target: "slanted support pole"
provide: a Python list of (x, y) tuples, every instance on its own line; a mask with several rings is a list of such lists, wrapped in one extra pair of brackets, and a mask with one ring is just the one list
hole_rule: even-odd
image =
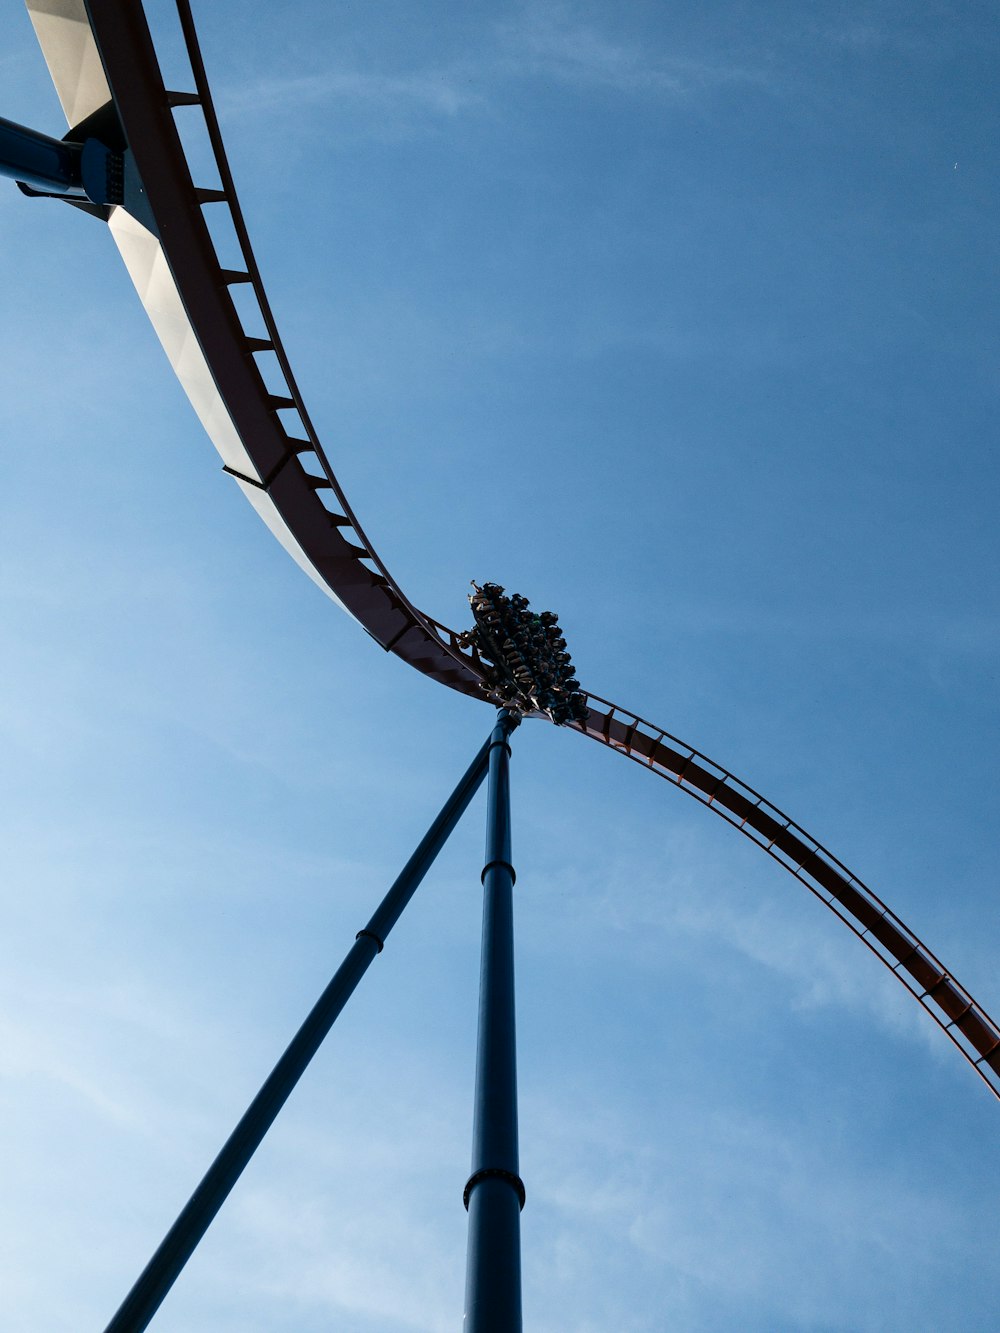
[(489, 762), (491, 738), (482, 748), (364, 929), (359, 931), (354, 946), (288, 1047), (109, 1324), (105, 1333), (141, 1333), (145, 1330), (343, 1008), (481, 784)]
[(515, 877), (511, 857), (508, 737), (520, 718), (502, 709), (490, 741), (486, 863), (482, 876), (484, 898), (479, 1019), (471, 1175), (463, 1193), (469, 1219), (464, 1333), (521, 1333), (520, 1212), (526, 1196), (519, 1174), (517, 1108), (512, 895)]

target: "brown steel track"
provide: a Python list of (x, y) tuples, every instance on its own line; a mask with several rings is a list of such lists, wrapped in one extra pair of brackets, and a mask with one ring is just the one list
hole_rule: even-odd
[[(368, 540), (330, 466), (294, 378), (265, 293), (235, 191), (187, 0), (177, 4), (195, 85), (194, 94), (166, 90), (142, 5), (114, 0), (87, 0), (87, 13), (118, 115), (148, 198), (165, 259), (225, 406), (255, 467), (257, 477), (233, 474), (243, 489), (264, 492), (302, 548), (316, 572), (378, 643), (424, 673), (462, 692), (484, 698), (480, 673), (470, 659), (457, 653), (432, 620), (412, 606)], [(200, 107), (216, 160), (222, 190), (197, 186), (192, 178), (174, 119), (174, 107)], [(227, 208), (243, 255), (245, 270), (222, 269), (203, 210)], [(245, 282), (252, 288), (268, 338), (263, 339), (247, 334), (229, 289)], [(273, 351), (286, 391), (269, 391), (254, 357)], [(296, 414), (303, 430), (301, 438), (286, 426), (279, 413)]]
[(575, 728), (673, 783), (741, 831), (806, 886), (887, 966), (950, 1038), (995, 1095), (1000, 1099), (1000, 1028), (919, 938), (855, 875), (825, 847), (760, 794), (712, 760), (665, 731), (607, 700), (588, 694), (589, 718)]
[[(365, 535), (325, 455), (289, 366), (254, 258), (226, 156), (188, 1), (175, 0), (196, 88), (181, 95), (164, 87), (151, 35), (139, 0), (74, 0), (86, 12), (119, 117), (148, 195), (165, 259), (219, 391), (258, 475), (236, 477), (252, 500), (266, 496), (295, 537), (320, 578), (379, 644), (428, 676), (466, 694), (494, 703), (480, 659), (459, 647), (456, 634), (410, 604)], [(741, 831), (805, 885), (892, 971), (958, 1048), (995, 1095), (1000, 1099), (1000, 1028), (921, 941), (870, 889), (817, 841), (752, 788), (674, 736), (599, 696), (588, 695), (589, 716), (573, 728), (669, 780)], [(175, 106), (200, 108), (215, 157), (221, 189), (199, 189), (193, 180), (173, 118)], [(245, 269), (235, 272), (221, 267), (202, 209), (227, 208), (243, 257)], [(236, 283), (250, 284), (268, 338), (253, 338), (244, 329), (229, 290)], [(269, 392), (254, 358), (273, 351), (286, 392)], [(289, 432), (279, 412), (294, 411), (302, 425), (301, 437)]]

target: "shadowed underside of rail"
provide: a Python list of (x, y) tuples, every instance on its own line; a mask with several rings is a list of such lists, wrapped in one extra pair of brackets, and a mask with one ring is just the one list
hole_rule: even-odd
[[(166, 90), (142, 5), (136, 0), (27, 0), (27, 5), (71, 130), (113, 122), (125, 146), (128, 169), (136, 183), (129, 206), (94, 210), (104, 215), (144, 307), (182, 386), (235, 483), (302, 569), (382, 646), (426, 675), (466, 694), (494, 704), (480, 659), (459, 647), (456, 634), (412, 606), (369, 542), (332, 471), (295, 383), (263, 288), (233, 185), (187, 0), (176, 2), (191, 69), (192, 88)], [(1000, 1093), (1000, 1029), (912, 932), (855, 876), (820, 844), (752, 789), (674, 736), (591, 694), (587, 720), (572, 727), (666, 778), (739, 829), (808, 887), (878, 956), (932, 1016), (998, 1097)], [(201, 114), (214, 154), (219, 182), (199, 185), (192, 177), (174, 117)], [(223, 268), (206, 219), (207, 209), (225, 210), (242, 254), (241, 268)], [(250, 335), (231, 295), (237, 285), (252, 292), (264, 337)], [(265, 382), (264, 357), (279, 377)]]

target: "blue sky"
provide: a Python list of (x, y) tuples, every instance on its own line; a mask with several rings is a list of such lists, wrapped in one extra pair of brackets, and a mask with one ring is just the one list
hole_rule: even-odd
[[(560, 612), (582, 683), (671, 729), (765, 793), (867, 880), (993, 1014), (1000, 1010), (997, 886), (997, 34), (991, 6), (955, 5), (421, 4), (236, 6), (198, 6), (206, 60), (257, 257), (306, 401), (357, 514), (411, 599), (447, 624), (465, 623), (468, 579), (493, 578)], [(388, 659), (302, 576), (235, 491), (181, 395), (102, 226), (10, 188), (0, 191), (3, 266), (2, 729), (4, 927), (0, 934), (0, 1112), (5, 1152), (0, 1324), (18, 1332), (102, 1327), (486, 732), (491, 713)], [(807, 892), (710, 814), (640, 769), (570, 734), (535, 723), (516, 733), (513, 759), (526, 1328), (561, 1331), (994, 1329), (999, 1107), (903, 990)], [(162, 1333), (445, 1331), (461, 1321), (483, 829), (479, 805), (462, 825), (157, 1319)], [(26, 16), (12, 2), (0, 52), (5, 116), (60, 134), (60, 112)], [(166, 4), (153, 6), (171, 68)]]

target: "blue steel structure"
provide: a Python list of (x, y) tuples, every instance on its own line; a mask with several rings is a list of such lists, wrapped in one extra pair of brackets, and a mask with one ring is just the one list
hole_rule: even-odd
[(483, 872), (484, 912), (480, 1030), (474, 1117), (473, 1173), (464, 1190), (469, 1214), (469, 1272), (466, 1328), (481, 1333), (513, 1333), (521, 1328), (519, 1213), (525, 1194), (517, 1174), (517, 1128), (512, 911), (513, 870), (510, 864), (509, 734), (521, 720), (508, 710), (501, 710), (495, 727), (367, 924), (360, 930), (350, 951), (106, 1328), (105, 1333), (139, 1333), (147, 1327), (343, 1009), (489, 772), (486, 866)]
[(469, 1216), (465, 1322), (466, 1333), (513, 1333), (521, 1328), (520, 1214), (525, 1202), (525, 1189), (519, 1175), (513, 937), (513, 889), (515, 875), (511, 860), (511, 844), (508, 736), (520, 719), (508, 710), (501, 710), (490, 743), (486, 862), (482, 875), (484, 897), (472, 1170), (463, 1195)]
[[(175, 0), (195, 91), (167, 90), (140, 0), (26, 0), (70, 126), (63, 140), (0, 119), (0, 172), (17, 180), (25, 194), (56, 196), (107, 222), (176, 373), (236, 484), (300, 566), (381, 645), (434, 680), (500, 708), (494, 730), (178, 1218), (108, 1327), (108, 1333), (138, 1333), (151, 1319), (487, 773), (490, 779), (472, 1172), (464, 1190), (469, 1220), (465, 1327), (475, 1333), (513, 1333), (520, 1328), (520, 1214), (525, 1199), (518, 1164), (508, 740), (523, 715), (562, 720), (530, 706), (513, 710), (476, 638), (449, 629), (412, 605), (371, 545), (329, 465), (288, 365), (243, 223), (187, 0)], [(1000, 1027), (881, 899), (819, 842), (746, 783), (663, 729), (596, 695), (583, 692), (567, 725), (669, 780), (745, 834), (817, 896), (903, 983), (998, 1097), (1000, 1093)], [(215, 155), (222, 188), (196, 186), (172, 117), (182, 107), (199, 108)], [(227, 208), (246, 267), (222, 268), (201, 211), (208, 205)], [(247, 334), (230, 296), (235, 284), (250, 285), (268, 337)], [(268, 390), (255, 358), (263, 353), (274, 356), (288, 392)]]
[(83, 182), (82, 145), (57, 139), (0, 117), (0, 173), (39, 191), (57, 194), (65, 198), (88, 198)]

